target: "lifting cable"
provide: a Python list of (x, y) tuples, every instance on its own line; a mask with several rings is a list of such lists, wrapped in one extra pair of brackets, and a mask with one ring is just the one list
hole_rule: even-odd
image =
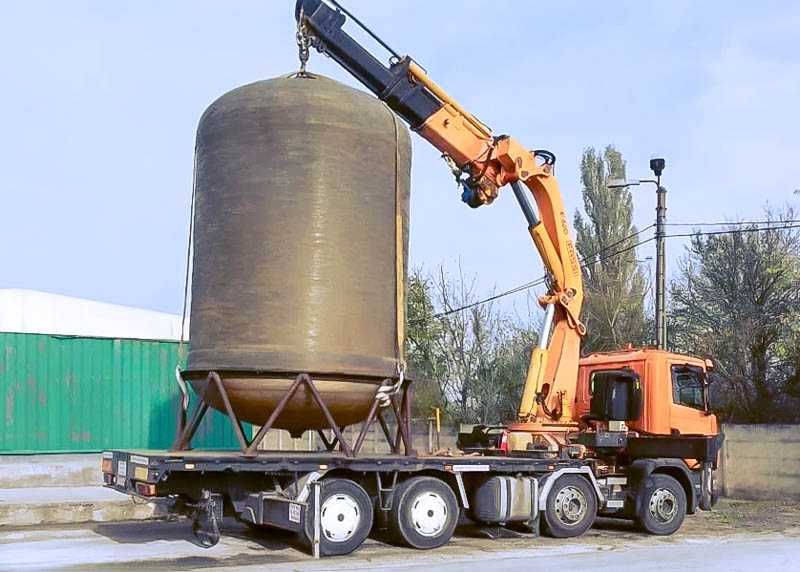
[(190, 204), (187, 246), (186, 251), (184, 283), (180, 333), (177, 357), (177, 361), (175, 369), (175, 377), (181, 393), (181, 411), (184, 416), (188, 408), (190, 399), (187, 385), (181, 374), (181, 362), (184, 358), (185, 340), (185, 325), (188, 306), (190, 274), (192, 263), (194, 219), (196, 193), (197, 147), (195, 144), (193, 159), (192, 184)]
[(192, 183), (188, 230), (188, 235), (186, 253), (184, 283), (181, 320), (180, 336), (179, 341), (179, 359), (183, 349), (185, 338), (185, 326), (188, 301), (188, 295), (192, 251), (196, 189), (197, 151), (196, 145), (193, 158)]
[(395, 348), (398, 376), (401, 384), (406, 368), (405, 357), (406, 294), (405, 289), (406, 274), (405, 265), (405, 223), (402, 205), (402, 193), (400, 177), (400, 136), (401, 130), (396, 114), (384, 102), (384, 106), (391, 117), (393, 122), (395, 151), (394, 155), (395, 167), (394, 171), (395, 201), (394, 217), (395, 237), (395, 294), (396, 344)]

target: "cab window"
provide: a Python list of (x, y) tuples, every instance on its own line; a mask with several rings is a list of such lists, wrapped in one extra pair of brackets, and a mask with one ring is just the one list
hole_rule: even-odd
[(672, 367), (672, 378), (673, 400), (675, 404), (681, 405), (701, 410), (705, 410), (705, 385), (703, 379), (703, 373), (701, 368), (676, 365)]

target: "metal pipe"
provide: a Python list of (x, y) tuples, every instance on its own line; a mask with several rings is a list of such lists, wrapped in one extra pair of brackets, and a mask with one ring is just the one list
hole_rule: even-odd
[(666, 204), (666, 189), (660, 185), (660, 176), (657, 185), (656, 230), (656, 306), (655, 310), (656, 318), (656, 344), (659, 350), (667, 350), (667, 339), (665, 297), (665, 280), (666, 276), (665, 259), (665, 242)]
[(297, 391), (299, 387), (308, 376), (305, 374), (299, 374), (287, 392), (283, 397), (271, 414), (266, 423), (262, 425), (245, 452), (245, 456), (255, 456), (259, 445), (291, 399)]
[(554, 316), (555, 309), (555, 305), (551, 303), (546, 305), (545, 311), (545, 315), (540, 332), (538, 346), (542, 350), (546, 350), (549, 343), (550, 332)]
[(528, 198), (528, 192), (526, 187), (518, 180), (511, 182), (511, 186), (515, 196), (526, 219), (529, 229), (537, 226), (540, 222), (539, 218)]
[(242, 426), (232, 407), (229, 397), (225, 388), (220, 375), (214, 371), (208, 373), (207, 384), (211, 384), (213, 382), (216, 388), (218, 395), (222, 399), (225, 410), (232, 424), (242, 452), (247, 451), (249, 445), (246, 440)]
[(181, 375), (180, 365), (176, 365), (175, 372), (175, 377), (180, 389), (181, 395), (179, 399), (179, 404), (176, 435), (178, 436), (182, 435), (186, 426), (188, 412), (190, 403), (190, 399), (187, 386)]
[(357, 438), (354, 446), (353, 447), (353, 455), (357, 455), (360, 450), (369, 431), (374, 423), (377, 411), (379, 407), (379, 401), (376, 396), (373, 402), (366, 420), (362, 423), (362, 427)]
[(386, 422), (383, 418), (381, 410), (379, 409), (376, 414), (378, 420), (389, 447), (390, 447), (392, 454), (398, 454), (398, 449), (394, 445), (392, 436), (388, 426)]

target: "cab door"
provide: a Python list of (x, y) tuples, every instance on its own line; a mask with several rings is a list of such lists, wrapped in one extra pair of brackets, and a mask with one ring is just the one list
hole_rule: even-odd
[(671, 393), (672, 401), (670, 407), (670, 432), (674, 435), (700, 434), (712, 435), (717, 433), (716, 417), (708, 412), (708, 390), (705, 373), (702, 367), (678, 363), (672, 363), (670, 367), (671, 373)]

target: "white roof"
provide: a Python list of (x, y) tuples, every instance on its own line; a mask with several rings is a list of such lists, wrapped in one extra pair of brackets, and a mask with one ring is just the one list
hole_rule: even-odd
[[(168, 340), (179, 340), (181, 331), (181, 316), (172, 314), (25, 289), (0, 289), (0, 332), (51, 334), (90, 337)], [(185, 330), (188, 339), (188, 317)]]

